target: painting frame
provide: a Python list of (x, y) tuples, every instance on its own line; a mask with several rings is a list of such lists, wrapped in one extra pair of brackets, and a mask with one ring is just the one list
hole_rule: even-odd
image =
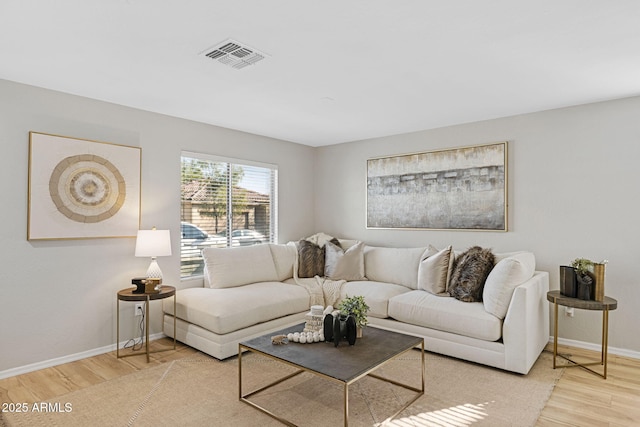
[(366, 196), (366, 229), (448, 230), (508, 232), (508, 141), (371, 158), (367, 159)]
[(132, 146), (31, 131), (29, 135), (27, 236), (28, 241), (135, 237), (140, 225), (141, 201), (141, 148)]

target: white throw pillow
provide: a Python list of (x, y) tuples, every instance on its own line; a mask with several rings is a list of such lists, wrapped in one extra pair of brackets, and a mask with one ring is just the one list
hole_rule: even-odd
[(209, 287), (217, 289), (240, 286), (252, 283), (272, 281), (278, 281), (278, 276), (269, 245), (262, 244), (242, 247), (226, 248), (207, 248), (202, 251), (208, 278)]
[(452, 249), (452, 245), (442, 250), (438, 250), (429, 244), (429, 248), (425, 254), (419, 265), (418, 272), (418, 288), (426, 291), (435, 295), (444, 296), (450, 296), (447, 292), (447, 287), (449, 280), (454, 259), (454, 255)]
[(412, 289), (418, 289), (418, 267), (423, 256), (428, 249), (426, 247), (412, 248), (394, 248), (365, 246), (364, 254), (365, 262), (365, 274), (368, 280), (402, 285)]
[(532, 277), (535, 271), (535, 257), (533, 253), (529, 252), (510, 253), (505, 259), (496, 254), (496, 258), (500, 260), (491, 271), (485, 282), (483, 293), (483, 302), (486, 311), (501, 319), (505, 317), (515, 288)]
[(315, 234), (304, 239), (305, 240), (315, 244), (319, 246), (320, 247), (324, 247), (325, 244), (333, 239), (335, 237), (333, 237), (322, 232), (320, 232)]
[(295, 244), (292, 246), (288, 244), (272, 244), (269, 245), (279, 281), (285, 281), (285, 280), (293, 277), (293, 268), (295, 263), (297, 250)]
[(325, 277), (334, 280), (345, 280), (349, 281), (366, 280), (364, 268), (364, 242), (359, 242), (352, 246), (346, 251), (331, 242), (327, 241), (325, 245)]

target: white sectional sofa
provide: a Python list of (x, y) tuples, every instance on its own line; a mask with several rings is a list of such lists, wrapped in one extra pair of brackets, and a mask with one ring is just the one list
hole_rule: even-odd
[[(522, 374), (527, 373), (547, 343), (549, 335), (548, 305), (545, 298), (549, 287), (548, 273), (535, 271), (535, 258), (529, 251), (496, 255), (496, 263), (486, 280), (482, 302), (463, 302), (449, 296), (444, 291), (448, 283), (453, 258), (456, 254), (450, 247), (439, 251), (432, 247), (414, 248), (390, 248), (356, 245), (354, 241), (340, 240), (345, 253), (337, 252), (338, 262), (349, 262), (327, 271), (329, 278), (298, 278), (296, 245), (268, 244), (244, 247), (206, 249), (203, 253), (206, 265), (203, 286), (177, 290), (177, 331), (173, 330), (173, 304), (163, 303), (165, 334), (220, 359), (237, 354), (238, 342), (303, 322), (312, 304), (333, 305), (346, 296), (362, 295), (369, 306), (369, 326), (376, 327), (424, 337), (427, 350)], [(350, 277), (345, 281), (331, 275), (332, 271)]]

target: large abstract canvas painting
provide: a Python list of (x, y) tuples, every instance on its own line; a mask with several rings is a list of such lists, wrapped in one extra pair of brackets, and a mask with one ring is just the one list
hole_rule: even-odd
[(507, 142), (368, 159), (367, 164), (367, 228), (439, 229), (507, 231)]
[(141, 148), (39, 133), (30, 132), (29, 151), (29, 190), (27, 238), (31, 240), (74, 239), (108, 237), (135, 237), (139, 227), (140, 211), (140, 174)]

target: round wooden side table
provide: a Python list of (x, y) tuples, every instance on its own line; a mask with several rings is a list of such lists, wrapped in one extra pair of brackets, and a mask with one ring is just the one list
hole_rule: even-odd
[[(172, 286), (162, 285), (159, 293), (132, 293), (137, 288), (133, 287), (120, 290), (117, 294), (117, 358), (146, 354), (146, 358), (148, 363), (150, 353), (154, 353), (176, 349), (176, 337), (174, 332), (173, 346), (172, 348), (159, 349), (151, 352), (149, 348), (149, 323), (150, 301), (164, 299), (173, 296), (174, 312), (176, 314), (176, 288)], [(120, 327), (120, 301), (139, 302), (145, 302), (145, 352), (139, 351), (124, 355), (120, 355), (120, 341), (119, 337)], [(174, 331), (176, 330), (176, 316), (174, 316)]]
[[(606, 296), (604, 297), (603, 301), (583, 300), (562, 295), (558, 289), (547, 293), (547, 301), (554, 303), (554, 349), (553, 368), (561, 367), (580, 367), (606, 379), (607, 375), (608, 334), (608, 321), (609, 311), (617, 309), (617, 300)], [(578, 363), (566, 356), (557, 352), (558, 332), (558, 305), (580, 309), (602, 311), (603, 315), (602, 326), (602, 339), (601, 356), (599, 362), (582, 363)], [(557, 355), (568, 361), (571, 364), (557, 365), (556, 363)], [(603, 373), (598, 372), (588, 367), (594, 365), (603, 365)]]

